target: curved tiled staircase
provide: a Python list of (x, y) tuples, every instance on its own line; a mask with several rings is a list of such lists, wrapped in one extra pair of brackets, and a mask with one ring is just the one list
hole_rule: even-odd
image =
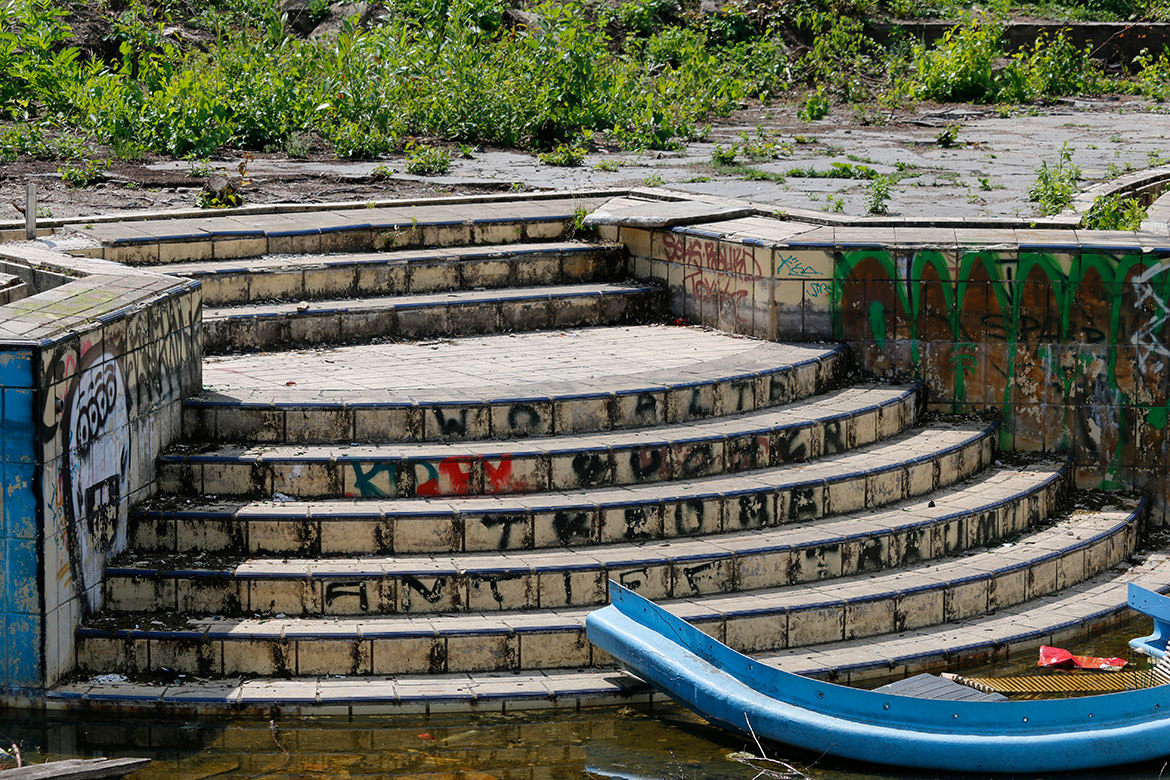
[(422, 207), (406, 226), (333, 230), (303, 214), (299, 225), (271, 223), (225, 257), (163, 239), (152, 254), (137, 247), (124, 258), (204, 281), (205, 392), (184, 405), (185, 441), (159, 462), (160, 496), (131, 515), (128, 551), (107, 566), (103, 611), (86, 619), (76, 642), (78, 677), (50, 695), (99, 703), (134, 701), (180, 707), (299, 708), (332, 711), (569, 706), (624, 697), (639, 688), (584, 638), (584, 616), (605, 601), (607, 579), (621, 581), (739, 649), (791, 669), (840, 677), (897, 674), (1066, 639), (1117, 614), (1124, 581), (1147, 581), (1162, 561), (1124, 568), (1136, 545), (1142, 507), (1136, 499), (1072, 496), (1069, 462), (996, 455), (993, 420), (927, 418), (922, 386), (866, 383), (850, 376), (847, 353), (840, 346), (779, 344), (648, 322), (666, 320), (661, 290), (625, 280), (620, 248), (565, 240), (580, 204), (551, 200), (533, 204), (527, 218), (468, 223)]

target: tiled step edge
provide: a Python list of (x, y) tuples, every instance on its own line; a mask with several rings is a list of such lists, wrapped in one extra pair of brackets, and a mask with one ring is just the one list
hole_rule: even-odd
[(280, 350), (312, 345), (345, 344), (374, 338), (411, 339), (649, 322), (662, 318), (665, 291), (653, 285), (613, 283), (520, 288), (327, 301), (216, 309), (203, 309), (204, 354), (215, 354), (236, 350)]
[[(680, 537), (772, 526), (884, 505), (934, 491), (977, 473), (992, 462), (997, 421), (989, 423), (935, 423), (875, 444), (815, 460), (734, 475), (702, 478), (680, 483), (657, 483), (556, 493), (457, 498), (419, 498), (227, 503), (207, 503), (170, 496), (131, 514), (128, 532), (130, 549), (145, 551), (235, 551), (239, 553), (295, 553), (300, 555), (441, 553), (571, 546)], [(217, 495), (192, 483), (182, 487), (191, 495)]]
[[(671, 701), (634, 677), (609, 669), (555, 669), (532, 672), (386, 676), (356, 679), (326, 675), (286, 679), (241, 677), (206, 681), (188, 677), (169, 683), (79, 681), (60, 685), (48, 693), (42, 704), (52, 710), (117, 710), (211, 714), (237, 712), (269, 716), (284, 714), (359, 716), (369, 714), (435, 714), (447, 712), (495, 713), (547, 709), (577, 710), (581, 708)], [(982, 618), (899, 635), (823, 645), (759, 657), (763, 661), (797, 673), (843, 682), (907, 676), (925, 671), (954, 670), (966, 665), (1023, 654), (1030, 658), (1040, 644), (1061, 645), (1085, 639), (1130, 617), (1125, 592), (1130, 582), (1164, 593), (1170, 592), (1170, 556), (1161, 551), (1124, 570), (1104, 573), (1055, 595), (1030, 601)]]
[(387, 205), (374, 208), (347, 207), (313, 212), (233, 215), (71, 224), (65, 227), (100, 243), (104, 259), (135, 265), (150, 265), (211, 259), (226, 260), (275, 254), (382, 250), (396, 248), (561, 240), (574, 234), (580, 216), (605, 202), (605, 198), (587, 196), (505, 203)]
[[(856, 386), (791, 406), (761, 410), (744, 415), (701, 420), (675, 426), (617, 432), (567, 434), (560, 437), (517, 441), (462, 443), (410, 443), (363, 446), (311, 445), (270, 445), (242, 451), (234, 445), (191, 454), (169, 453), (159, 458), (159, 489), (179, 493), (189, 485), (201, 484), (206, 495), (272, 495), (255, 491), (261, 468), (268, 473), (266, 482), (288, 486), (278, 490), (292, 497), (337, 496), (336, 468), (352, 471), (354, 484), (344, 483), (339, 497), (387, 497), (481, 495), (540, 492), (659, 482), (741, 472), (815, 458), (894, 436), (914, 424), (922, 404), (922, 384), (906, 386)], [(374, 473), (384, 476), (376, 481), (363, 478)], [(413, 481), (398, 475), (413, 473)]]
[(149, 612), (161, 609), (183, 614), (250, 615), (261, 613), (305, 616), (469, 612), (595, 606), (606, 603), (606, 581), (613, 579), (652, 599), (684, 598), (789, 585), (888, 569), (957, 554), (1021, 532), (1050, 518), (1068, 484), (1071, 469), (1067, 462), (1019, 468), (992, 468), (959, 488), (895, 506), (883, 512), (865, 511), (832, 520), (663, 543), (555, 549), (493, 555), (387, 558), (248, 560), (210, 567), (199, 554), (136, 562), (131, 554), (106, 569), (104, 609), (108, 612)]
[[(584, 635), (585, 610), (567, 609), (533, 613), (310, 619), (199, 619), (178, 627), (123, 627), (129, 616), (95, 618), (77, 631), (77, 669), (82, 672), (134, 674), (167, 671), (202, 676), (302, 676), (320, 674), (364, 675), (496, 671), (510, 671), (608, 665), (612, 661), (591, 646)], [(663, 603), (666, 608), (741, 651), (754, 652), (874, 636), (972, 618), (1061, 590), (1111, 568), (1133, 552), (1144, 503), (1133, 502), (1132, 508), (1079, 514), (1046, 530), (1025, 536), (1009, 549), (996, 548), (938, 564), (808, 585)]]
[(625, 274), (619, 245), (554, 243), (501, 245), (439, 249), (405, 250), (393, 253), (342, 254), (265, 257), (246, 263), (219, 261), (168, 265), (168, 273), (201, 281), (205, 308), (277, 300), (311, 300), (346, 297), (415, 294), (457, 290), (486, 289), (611, 281)]
[[(474, 402), (446, 399), (439, 395), (427, 400), (347, 401), (297, 401), (290, 398), (259, 402), (214, 395), (184, 400), (184, 436), (191, 440), (305, 443), (320, 441), (439, 441), (522, 438), (671, 424), (761, 409), (808, 398), (838, 386), (849, 367), (850, 354), (844, 345), (817, 345), (815, 355), (787, 362), (777, 355), (775, 365), (760, 368), (761, 358), (783, 347), (770, 344), (750, 351), (743, 360), (714, 361), (709, 368), (716, 375), (691, 373), (684, 378), (676, 371), (623, 379), (621, 388), (607, 393), (595, 388), (559, 391), (551, 386), (533, 385), (508, 396), (482, 398)], [(813, 351), (808, 345), (801, 345), (802, 352)]]

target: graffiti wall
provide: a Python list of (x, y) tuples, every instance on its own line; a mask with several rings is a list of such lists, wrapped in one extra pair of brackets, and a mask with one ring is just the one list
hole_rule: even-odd
[[(81, 617), (102, 605), (102, 578), (107, 558), (124, 549), (129, 506), (150, 495), (157, 453), (180, 433), (181, 398), (198, 390), (201, 377), (200, 293), (197, 285), (95, 261), (81, 261), (58, 257), (57, 261), (83, 273), (87, 262), (105, 275), (89, 276), (0, 308), (0, 411), (3, 415), (3, 489), (4, 584), (2, 609), (6, 625), (1, 684), (8, 689), (47, 686), (72, 668), (74, 634)], [(31, 339), (9, 339), (3, 324), (17, 318), (38, 323)]]
[(844, 340), (852, 345), (864, 370), (885, 378), (922, 378), (930, 389), (931, 408), (944, 412), (1001, 414), (1001, 447), (1074, 454), (1080, 486), (1147, 489), (1156, 499), (1155, 520), (1165, 523), (1170, 494), (1166, 432), (1170, 403), (1170, 250), (1150, 251), (1139, 246), (1103, 248), (1079, 245), (1071, 230), (1046, 249), (1019, 245), (1013, 231), (988, 231), (984, 242), (965, 247), (955, 241), (955, 231), (916, 230), (914, 247), (898, 246), (892, 230), (850, 230), (850, 238), (882, 237), (871, 246), (843, 243), (844, 231), (805, 225), (805, 233), (789, 240), (771, 238), (762, 218), (650, 231), (621, 228), (619, 235), (628, 248), (639, 248), (631, 263), (636, 276), (658, 279), (670, 288), (674, 314), (689, 321), (767, 338), (802, 340)]

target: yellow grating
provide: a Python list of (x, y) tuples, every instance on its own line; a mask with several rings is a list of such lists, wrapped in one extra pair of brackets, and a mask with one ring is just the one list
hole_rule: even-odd
[(1024, 676), (1005, 678), (979, 678), (948, 675), (955, 681), (986, 692), (996, 692), (1007, 695), (1099, 693), (1141, 689), (1166, 684), (1167, 678), (1155, 670), (1150, 670), (1101, 674), (1081, 674)]

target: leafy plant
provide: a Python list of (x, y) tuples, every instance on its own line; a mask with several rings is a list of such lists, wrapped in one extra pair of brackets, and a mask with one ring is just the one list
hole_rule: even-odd
[(738, 148), (734, 145), (726, 147), (716, 144), (713, 149), (711, 155), (711, 160), (712, 164), (718, 167), (725, 167), (734, 165), (738, 156)]
[(1081, 169), (1071, 161), (1072, 152), (1065, 143), (1060, 152), (1058, 161), (1051, 167), (1045, 160), (1037, 172), (1037, 179), (1028, 192), (1030, 200), (1037, 203), (1041, 214), (1046, 216), (1058, 213), (1067, 207), (1071, 202), (1077, 182), (1081, 177)]
[(562, 144), (548, 152), (539, 154), (540, 161), (547, 165), (562, 167), (576, 167), (582, 165), (587, 151), (583, 148), (566, 144)]
[(950, 123), (943, 131), (936, 135), (935, 140), (935, 144), (943, 148), (952, 148), (957, 145), (957, 140), (960, 127), (957, 123)]
[(1135, 231), (1140, 229), (1142, 222), (1147, 218), (1147, 210), (1136, 197), (1129, 197), (1118, 194), (1098, 196), (1091, 207), (1082, 219), (1081, 226), (1090, 229)]
[(241, 190), (251, 181), (247, 176), (247, 169), (254, 158), (249, 153), (237, 165), (238, 176), (232, 176), (221, 171), (213, 172), (205, 185), (196, 196), (196, 205), (201, 208), (215, 209), (232, 208), (242, 205), (246, 202)]
[(110, 167), (109, 160), (95, 160), (89, 161), (80, 167), (68, 165), (59, 168), (58, 172), (66, 186), (73, 188), (84, 188), (105, 180), (105, 173)]
[(1062, 32), (1053, 38), (1042, 34), (1031, 45), (1007, 57), (1003, 42), (1003, 25), (978, 16), (970, 16), (964, 23), (951, 28), (933, 49), (917, 44), (912, 51), (911, 75), (900, 84), (900, 89), (917, 98), (948, 102), (1027, 102), (1035, 99), (1098, 91), (1102, 81), (1099, 67), (1091, 57), (1089, 51), (1076, 49)]
[(823, 86), (818, 86), (816, 90), (806, 94), (804, 101), (797, 113), (797, 117), (807, 122), (821, 120), (830, 113), (830, 101), (824, 90)]
[(446, 150), (410, 141), (406, 147), (406, 169), (408, 173), (421, 176), (440, 175), (447, 173), (451, 164), (451, 156)]
[(888, 176), (878, 175), (869, 182), (865, 192), (867, 212), (871, 214), (888, 214), (888, 203), (891, 193), (892, 180)]

